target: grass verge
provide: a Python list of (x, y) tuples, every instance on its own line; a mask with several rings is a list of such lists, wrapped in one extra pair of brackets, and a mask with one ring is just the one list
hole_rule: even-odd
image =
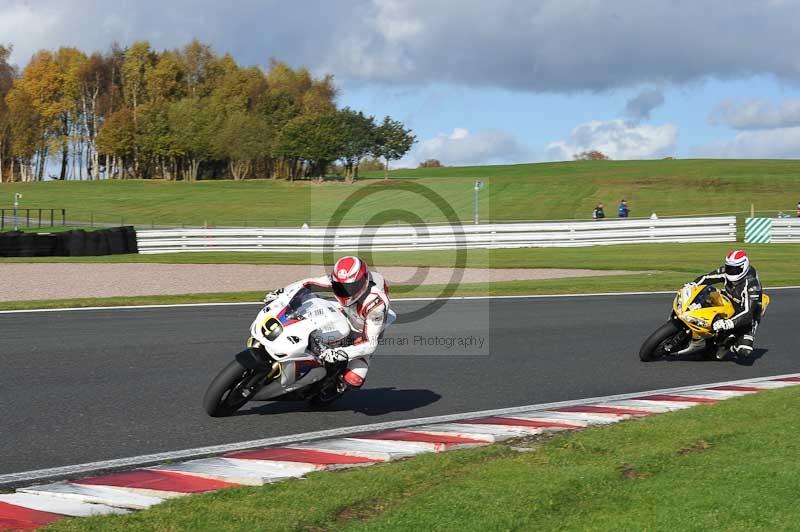
[[(789, 388), (601, 428), (540, 439), (418, 457), (405, 461), (343, 471), (314, 473), (305, 478), (256, 488), (239, 488), (168, 501), (149, 510), (126, 516), (100, 517), (60, 522), (48, 529), (54, 531), (191, 530), (195, 531), (280, 530), (617, 530), (720, 530), (765, 531), (797, 529), (797, 480), (800, 476), (800, 440), (796, 438), (797, 416), (795, 406), (800, 399), (800, 388)], [(513, 450), (523, 444), (530, 452)]]
[[(715, 267), (731, 248), (733, 244), (643, 244), (584, 248), (539, 248), (492, 250), (469, 250), (464, 266), (475, 268), (583, 268), (601, 270), (653, 271), (658, 273), (561, 279), (462, 284), (450, 295), (504, 295), (617, 292), (663, 290), (674, 290), (688, 280)], [(188, 253), (159, 255), (126, 255), (99, 257), (0, 259), (0, 263), (55, 262), (88, 263), (114, 263), (137, 262), (146, 263), (251, 264), (323, 264), (323, 256), (315, 254)], [(220, 293), (60, 300), (0, 302), (0, 310), (43, 308), (217, 302), (255, 301), (262, 296), (261, 292)], [(773, 286), (800, 285), (800, 245), (787, 244), (745, 246), (766, 288)], [(366, 261), (379, 269), (384, 266), (452, 267), (456, 262), (452, 251), (365, 254)], [(393, 285), (392, 296), (437, 297), (447, 293), (442, 285), (405, 286)], [(274, 288), (265, 280), (264, 290)]]
[[(473, 283), (458, 285), (453, 291), (449, 291), (447, 285), (427, 285), (416, 287), (404, 285), (394, 285), (391, 294), (394, 299), (413, 297), (541, 295), (643, 291), (660, 290), (673, 290), (686, 280), (685, 275), (669, 272), (659, 274), (626, 275), (533, 281), (512, 281), (488, 283)], [(0, 302), (0, 310), (18, 310), (60, 308), (102, 307), (196, 303), (259, 302), (266, 292), (258, 292), (241, 292), (146, 296), (17, 301)]]
[(69, 221), (139, 225), (146, 228), (158, 224), (236, 226), (299, 226), (305, 222), (318, 226), (325, 225), (354, 192), (368, 185), (378, 192), (358, 201), (342, 222), (362, 224), (389, 206), (399, 206), (428, 222), (446, 221), (443, 212), (428, 199), (415, 192), (396, 190), (397, 179), (412, 180), (444, 198), (458, 219), (469, 222), (473, 215), (473, 178), (480, 178), (487, 183), (479, 198), (482, 219), (505, 220), (588, 219), (596, 203), (604, 202), (609, 216), (614, 217), (619, 199), (627, 198), (633, 216), (692, 214), (726, 211), (745, 215), (754, 203), (756, 209), (774, 216), (779, 211), (794, 213), (800, 161), (792, 160), (666, 160), (662, 161), (597, 161), (440, 168), (416, 170), (401, 169), (391, 173), (392, 179), (363, 179), (351, 185), (332, 181), (320, 184), (305, 181), (293, 182), (264, 180), (177, 182), (145, 180), (21, 183), (4, 183), (0, 195), (0, 206), (9, 207), (15, 192), (23, 193), (22, 208), (65, 208)]
[[(565, 248), (529, 248), (488, 250), (471, 248), (464, 253), (464, 263), (460, 264), (456, 251), (361, 252), (361, 256), (371, 265), (379, 268), (388, 266), (453, 267), (458, 264), (469, 268), (578, 268), (598, 270), (659, 271), (674, 271), (699, 274), (718, 266), (730, 250), (736, 247), (744, 247), (763, 278), (800, 278), (796, 265), (800, 262), (800, 244), (677, 243), (673, 244), (637, 244)], [(0, 265), (6, 263), (160, 263), (183, 264), (287, 264), (305, 265), (324, 264), (324, 255), (316, 253), (261, 253), (211, 252), (199, 253), (109, 255), (97, 257), (34, 257), (0, 258)]]

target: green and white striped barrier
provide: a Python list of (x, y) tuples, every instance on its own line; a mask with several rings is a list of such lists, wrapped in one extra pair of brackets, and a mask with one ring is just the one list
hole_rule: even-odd
[(772, 235), (772, 219), (768, 218), (747, 218), (745, 221), (745, 234), (744, 239), (745, 243), (770, 243)]

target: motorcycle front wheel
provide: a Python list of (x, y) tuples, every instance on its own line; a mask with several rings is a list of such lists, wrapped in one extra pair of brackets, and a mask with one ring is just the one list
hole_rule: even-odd
[(231, 415), (247, 403), (254, 392), (251, 388), (251, 382), (255, 374), (253, 370), (247, 369), (234, 359), (216, 376), (207, 389), (203, 398), (203, 406), (208, 415), (215, 417), (222, 417)]
[(641, 346), (639, 354), (641, 361), (646, 362), (654, 361), (659, 359), (666, 355), (665, 344), (680, 332), (678, 325), (672, 320), (666, 322), (648, 337)]

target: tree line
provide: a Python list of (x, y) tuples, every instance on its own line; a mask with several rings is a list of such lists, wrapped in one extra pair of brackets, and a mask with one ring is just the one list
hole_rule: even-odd
[(219, 55), (209, 46), (194, 39), (180, 50), (154, 51), (146, 40), (124, 48), (115, 45), (105, 53), (87, 54), (74, 47), (62, 47), (55, 51), (39, 50), (21, 71), (8, 63), (12, 47), (0, 45), (0, 182), (54, 179), (107, 179), (146, 178), (184, 180), (261, 177), (289, 179), (321, 178), (335, 162), (349, 181), (358, 176), (361, 161), (383, 159), (385, 168), (408, 152), (415, 141), (413, 133), (400, 122), (388, 116), (379, 120), (347, 107), (338, 109), (333, 76), (315, 78), (306, 68), (295, 68), (273, 59), (267, 69), (240, 66), (230, 55)]

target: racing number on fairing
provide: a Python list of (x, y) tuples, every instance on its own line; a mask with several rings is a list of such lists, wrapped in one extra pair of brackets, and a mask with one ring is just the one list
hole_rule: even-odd
[(271, 316), (266, 316), (264, 322), (262, 325), (262, 331), (266, 339), (270, 341), (273, 341), (281, 335), (283, 331), (283, 328), (280, 322), (275, 318)]

